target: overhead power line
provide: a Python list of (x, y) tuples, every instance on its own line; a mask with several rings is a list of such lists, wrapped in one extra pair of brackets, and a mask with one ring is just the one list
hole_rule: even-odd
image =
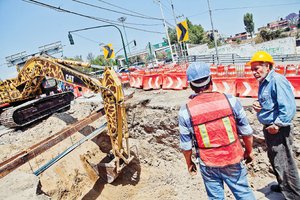
[[(119, 23), (115, 23), (110, 21), (112, 20), (104, 19), (103, 19), (87, 15), (82, 14), (77, 12), (72, 11), (60, 8), (61, 7), (56, 7), (52, 5), (46, 4), (45, 3), (34, 0), (21, 0), (25, 2), (34, 4), (48, 8), (53, 9), (59, 12), (65, 12), (71, 14), (77, 15), (83, 17), (106, 23), (115, 25), (120, 26), (122, 25)], [(153, 31), (143, 29), (139, 28), (137, 28), (129, 26), (124, 26), (127, 28), (140, 31), (147, 32), (151, 33), (164, 34), (163, 32)]]
[(91, 42), (99, 44), (101, 42), (93, 40), (87, 37), (81, 35), (77, 33), (73, 33), (74, 35), (78, 35), (77, 36), (87, 40)]
[(232, 10), (244, 9), (255, 8), (271, 7), (282, 6), (291, 5), (295, 5), (300, 4), (300, 2), (296, 2), (298, 3), (293, 3), (277, 4), (264, 5), (260, 6), (253, 6), (237, 7), (227, 8), (223, 8), (211, 9), (214, 11)]
[(77, 0), (72, 0), (75, 2), (90, 6), (96, 8), (112, 12), (121, 14), (130, 16), (140, 18), (149, 19), (162, 21), (162, 19), (153, 17), (147, 17), (139, 15), (129, 14), (131, 13), (126, 13), (110, 9), (99, 6), (92, 4), (91, 4)]
[[(75, 2), (83, 4), (89, 6), (96, 8), (97, 8), (109, 11), (118, 13), (127, 15), (132, 16), (131, 14), (127, 14), (120, 12), (105, 8), (101, 7), (91, 4), (87, 3), (77, 0), (72, 0)], [(155, 26), (162, 25), (161, 23), (157, 24), (152, 24), (138, 23), (124, 22), (124, 24), (134, 25), (139, 26)], [(113, 23), (118, 23), (118, 21), (106, 19), (103, 19), (109, 21)], [(146, 19), (154, 19), (153, 17), (148, 17), (148, 15)], [(146, 18), (144, 17), (139, 17), (142, 18)], [(160, 18), (155, 18), (155, 19), (159, 19)], [(140, 16), (136, 16), (134, 17), (138, 17)]]
[(120, 9), (133, 13), (143, 16), (151, 18), (153, 17), (145, 15), (144, 14), (133, 11), (122, 7), (118, 6), (114, 4), (110, 3), (107, 2), (102, 0), (97, 0), (99, 1), (106, 4)]

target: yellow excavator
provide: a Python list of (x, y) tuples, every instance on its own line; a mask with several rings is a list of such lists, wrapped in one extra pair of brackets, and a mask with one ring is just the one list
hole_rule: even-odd
[(127, 119), (124, 101), (124, 94), (121, 83), (115, 71), (106, 66), (102, 79), (96, 79), (79, 71), (76, 67), (90, 67), (90, 64), (86, 63), (61, 59), (45, 56), (35, 56), (28, 60), (19, 72), (17, 78), (5, 80), (0, 82), (0, 107), (1, 111), (0, 120), (1, 124), (10, 127), (14, 127), (23, 126), (58, 111), (70, 108), (70, 103), (74, 98), (73, 92), (64, 92), (46, 96), (41, 98), (40, 97), (47, 88), (43, 87), (43, 82), (48, 78), (52, 78), (75, 85), (87, 88), (96, 93), (101, 93), (107, 122), (107, 126), (112, 148), (112, 157), (109, 162), (93, 168), (100, 176), (103, 172), (107, 173), (104, 176), (107, 182), (113, 182), (123, 168), (130, 163), (133, 158), (130, 154), (128, 140), (129, 134), (127, 124)]

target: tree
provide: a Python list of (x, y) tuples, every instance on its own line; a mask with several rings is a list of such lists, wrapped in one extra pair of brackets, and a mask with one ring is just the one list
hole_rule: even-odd
[(208, 37), (203, 28), (201, 25), (193, 25), (191, 21), (187, 19), (186, 18), (189, 29), (189, 39), (190, 43), (195, 44), (200, 44), (209, 43), (209, 41)]
[(259, 34), (260, 34), (260, 35), (264, 42), (265, 41), (269, 41), (271, 39), (269, 31), (268, 31), (264, 29), (262, 30), (261, 30)]
[(79, 61), (83, 62), (82, 55), (77, 55), (73, 58), (64, 57), (64, 59), (66, 59), (74, 61)]
[(289, 26), (291, 29), (295, 27), (297, 27), (298, 23), (298, 20), (299, 16), (295, 13), (290, 13), (285, 19), (289, 22)]
[(246, 32), (247, 32), (251, 35), (251, 39), (252, 37), (254, 32), (254, 28), (253, 15), (250, 13), (246, 13), (244, 16), (244, 23)]
[(87, 57), (87, 61), (90, 63), (95, 59), (93, 54), (92, 53), (88, 53)]

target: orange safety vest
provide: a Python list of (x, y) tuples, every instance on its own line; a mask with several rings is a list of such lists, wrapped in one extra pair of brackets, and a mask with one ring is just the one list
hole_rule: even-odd
[(232, 109), (227, 98), (224, 94), (214, 92), (212, 93), (202, 93), (193, 98), (187, 105), (188, 110), (190, 114), (192, 124), (198, 146), (200, 150), (200, 158), (207, 166), (220, 167), (238, 163), (243, 159), (244, 152), (238, 137), (237, 132), (236, 124)]

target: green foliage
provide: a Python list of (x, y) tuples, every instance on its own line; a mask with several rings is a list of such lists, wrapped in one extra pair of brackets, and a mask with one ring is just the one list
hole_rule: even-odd
[(109, 60), (105, 59), (103, 55), (98, 56), (96, 57), (91, 53), (89, 53), (87, 57), (88, 62), (93, 65), (106, 66), (112, 65), (110, 64), (112, 63), (113, 65), (117, 65), (117, 61), (115, 59)]
[(75, 61), (78, 61), (83, 62), (82, 55), (76, 55), (74, 58), (64, 57), (64, 59)]
[(264, 29), (262, 30), (261, 30), (259, 34), (261, 37), (263, 41), (268, 41), (273, 40), (279, 38), (285, 37), (286, 36), (282, 35), (283, 30), (279, 30), (281, 29), (274, 31), (269, 31)]
[(193, 25), (191, 21), (187, 19), (187, 23), (189, 28), (189, 39), (190, 43), (195, 44), (200, 44), (209, 43), (209, 40), (202, 26), (200, 25)]
[(250, 36), (252, 37), (254, 32), (254, 28), (253, 15), (250, 13), (246, 13), (244, 16), (244, 23), (246, 32), (247, 32), (252, 35)]

